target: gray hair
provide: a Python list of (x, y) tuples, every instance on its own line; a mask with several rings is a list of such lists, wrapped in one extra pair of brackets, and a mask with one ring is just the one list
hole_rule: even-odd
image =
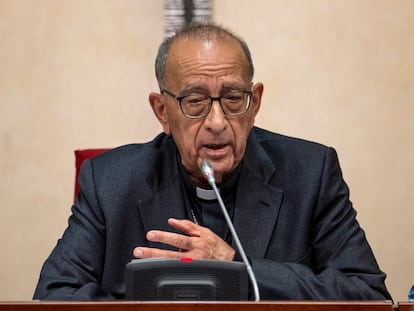
[(233, 38), (240, 44), (248, 62), (249, 70), (249, 77), (251, 81), (254, 73), (254, 67), (250, 51), (246, 42), (240, 37), (224, 27), (211, 23), (192, 23), (187, 25), (172, 36), (165, 39), (161, 44), (158, 51), (155, 62), (155, 73), (159, 86), (162, 87), (164, 83), (164, 79), (166, 63), (169, 50), (173, 42), (180, 38), (189, 37), (202, 40), (206, 40), (226, 37), (227, 36)]

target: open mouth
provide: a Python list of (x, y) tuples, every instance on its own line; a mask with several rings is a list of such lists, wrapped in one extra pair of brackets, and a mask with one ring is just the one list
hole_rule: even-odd
[(227, 156), (230, 151), (229, 146), (229, 144), (206, 144), (202, 146), (204, 147), (204, 151), (202, 152), (202, 156), (208, 158), (208, 159), (217, 161)]
[(218, 150), (222, 149), (227, 145), (225, 144), (206, 144), (208, 145), (203, 145), (207, 148), (213, 150)]

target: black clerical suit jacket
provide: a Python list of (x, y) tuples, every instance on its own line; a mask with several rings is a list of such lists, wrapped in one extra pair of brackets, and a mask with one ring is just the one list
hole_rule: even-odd
[[(380, 270), (363, 231), (355, 218), (356, 213), (349, 200), (349, 192), (342, 176), (336, 153), (333, 149), (318, 144), (276, 134), (254, 127), (250, 133), (237, 187), (235, 199), (233, 222), (256, 276), (262, 299), (302, 299), (321, 300), (325, 299), (376, 300), (391, 299), (384, 285), (385, 275)], [(145, 235), (148, 230), (155, 229), (173, 231), (166, 222), (168, 218), (189, 218), (183, 203), (183, 195), (177, 163), (178, 152), (172, 137), (160, 133), (152, 142), (119, 147), (83, 163), (79, 181), (81, 190), (69, 219), (69, 225), (42, 269), (39, 282), (34, 295), (35, 299), (79, 300), (123, 298), (125, 290), (124, 279), (125, 266), (133, 257), (132, 252), (135, 246), (147, 246), (174, 249), (167, 246), (147, 241)]]

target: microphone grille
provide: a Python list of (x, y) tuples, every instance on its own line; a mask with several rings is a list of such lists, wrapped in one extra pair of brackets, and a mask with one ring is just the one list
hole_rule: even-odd
[(206, 160), (202, 160), (200, 165), (200, 169), (204, 177), (210, 184), (215, 182), (214, 173), (214, 171), (210, 163)]

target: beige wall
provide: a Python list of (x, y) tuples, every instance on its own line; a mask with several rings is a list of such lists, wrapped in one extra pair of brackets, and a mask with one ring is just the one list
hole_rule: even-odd
[[(126, 143), (146, 141), (156, 134), (160, 129), (147, 104), (147, 94), (157, 88), (153, 74), (153, 58), (163, 34), (163, 1), (125, 0), (25, 0), (0, 0), (0, 246), (0, 300), (22, 300), (31, 299), (41, 265), (62, 233), (70, 211), (74, 179), (74, 148), (110, 147)], [(264, 103), (256, 124), (278, 132), (318, 141), (334, 147), (338, 150), (345, 177), (351, 188), (351, 197), (381, 266), (388, 274), (387, 284), (395, 300), (406, 300), (408, 287), (414, 282), (413, 211), (414, 167), (414, 38), (414, 1), (408, 0), (250, 0), (220, 0), (214, 2), (214, 19), (234, 29), (249, 42), (256, 65), (256, 80), (265, 83)]]

